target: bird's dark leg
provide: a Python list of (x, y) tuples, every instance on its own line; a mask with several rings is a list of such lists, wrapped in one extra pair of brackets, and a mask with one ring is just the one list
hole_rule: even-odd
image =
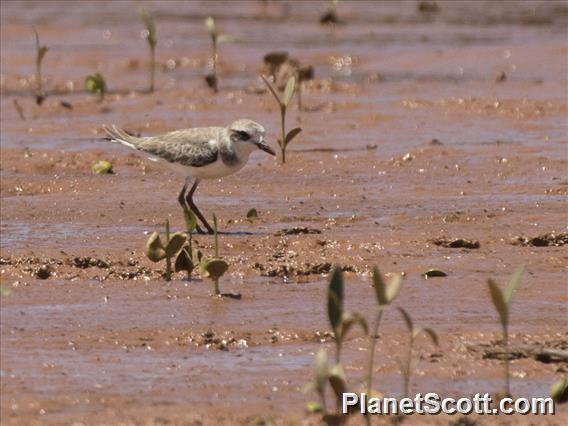
[(209, 224), (203, 215), (199, 210), (195, 204), (193, 200), (193, 195), (200, 181), (200, 180), (196, 178), (193, 185), (187, 194), (186, 199), (185, 197), (187, 203), (189, 207), (201, 221), (207, 230), (209, 234), (213, 234), (214, 232), (213, 228)]
[(185, 197), (185, 193), (187, 189), (187, 183), (184, 183), (183, 187), (180, 192), (178, 196), (178, 201), (182, 208), (186, 208)]
[[(183, 187), (178, 196), (178, 201), (185, 213), (185, 209), (188, 209), (188, 207), (185, 200), (185, 195), (187, 188), (188, 181), (186, 181)], [(205, 233), (200, 227), (197, 223), (195, 229), (199, 234), (203, 234)]]

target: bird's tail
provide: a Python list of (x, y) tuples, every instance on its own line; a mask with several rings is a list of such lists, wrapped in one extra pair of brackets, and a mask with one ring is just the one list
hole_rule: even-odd
[(118, 142), (133, 149), (138, 149), (138, 145), (141, 141), (141, 138), (136, 137), (128, 134), (122, 129), (114, 125), (109, 126), (103, 125), (103, 128), (112, 141)]

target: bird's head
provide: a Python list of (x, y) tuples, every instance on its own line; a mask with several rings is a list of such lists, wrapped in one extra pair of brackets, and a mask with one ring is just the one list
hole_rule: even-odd
[(264, 141), (265, 133), (264, 127), (254, 121), (247, 119), (241, 119), (232, 123), (229, 127), (230, 138), (232, 143), (236, 145), (237, 149), (240, 146), (244, 147), (248, 145), (248, 147), (257, 148), (274, 156), (276, 155), (273, 149)]

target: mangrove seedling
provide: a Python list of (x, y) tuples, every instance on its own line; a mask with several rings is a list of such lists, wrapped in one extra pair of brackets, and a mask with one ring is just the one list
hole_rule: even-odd
[(308, 411), (313, 413), (318, 412), (323, 412), (324, 414), (327, 412), (327, 408), (325, 396), (326, 385), (328, 380), (328, 359), (326, 350), (323, 348), (319, 350), (316, 356), (314, 370), (314, 381), (306, 386), (306, 391), (313, 390), (318, 394), (320, 402), (311, 401), (306, 404), (306, 408)]
[(335, 267), (332, 273), (328, 288), (328, 318), (335, 336), (336, 348), (336, 363), (340, 363), (340, 358), (341, 346), (352, 326), (356, 324), (360, 325), (366, 335), (368, 334), (368, 329), (366, 320), (360, 314), (356, 313), (344, 312), (343, 308), (344, 292), (343, 278), (341, 268)]
[(187, 242), (178, 255), (176, 259), (174, 268), (175, 272), (186, 271), (188, 280), (191, 280), (191, 274), (195, 267), (201, 260), (201, 252), (197, 251), (194, 252), (192, 245), (193, 243), (192, 236), (197, 224), (197, 220), (195, 214), (184, 205), (184, 217), (186, 225), (186, 231), (188, 235)]
[(306, 404), (306, 409), (310, 412), (314, 413), (319, 412), (323, 412), (324, 416), (324, 422), (331, 424), (341, 424), (344, 420), (341, 415), (328, 414), (326, 399), (326, 387), (329, 384), (333, 390), (339, 412), (342, 404), (342, 395), (347, 392), (347, 385), (345, 375), (341, 364), (336, 364), (330, 368), (328, 365), (328, 358), (325, 349), (321, 349), (316, 356), (315, 365), (315, 374), (314, 381), (307, 386), (305, 390), (315, 390), (319, 397), (320, 402), (311, 401)]
[(206, 18), (205, 24), (212, 42), (212, 53), (210, 63), (211, 72), (206, 75), (205, 79), (209, 87), (216, 93), (218, 92), (218, 75), (217, 71), (218, 65), (218, 44), (236, 41), (236, 38), (227, 34), (219, 34), (214, 18), (210, 16)]
[(512, 297), (517, 288), (523, 271), (523, 267), (518, 267), (511, 276), (505, 289), (502, 291), (494, 280), (490, 279), (487, 280), (488, 285), (492, 301), (499, 315), (500, 322), (502, 327), (504, 350), (504, 361), (505, 391), (507, 396), (511, 395), (510, 390), (509, 363), (509, 335), (508, 331), (510, 308)]
[(140, 9), (140, 15), (142, 20), (145, 27), (144, 33), (143, 33), (148, 43), (150, 53), (149, 76), (149, 88), (148, 90), (151, 94), (154, 90), (155, 62), (155, 50), (157, 43), (157, 37), (155, 23), (152, 15), (148, 13), (145, 9)]
[(108, 161), (104, 160), (98, 160), (91, 168), (93, 173), (96, 174), (113, 174), (113, 168), (112, 164)]
[(286, 133), (285, 124), (286, 112), (290, 101), (294, 93), (296, 80), (295, 77), (291, 77), (288, 81), (282, 95), (279, 95), (275, 86), (271, 83), (268, 80), (265, 76), (261, 76), (270, 91), (278, 103), (280, 108), (281, 118), (281, 137), (278, 141), (281, 151), (281, 160), (284, 165), (286, 158), (286, 149), (289, 143), (301, 132), (302, 128), (295, 128)]
[(99, 100), (103, 100), (107, 90), (106, 82), (103, 76), (99, 73), (95, 73), (86, 77), (85, 82), (85, 88), (87, 92), (94, 94), (99, 96)]
[(166, 259), (166, 268), (165, 277), (166, 281), (170, 281), (172, 272), (171, 260), (183, 247), (186, 241), (186, 236), (181, 233), (174, 233), (170, 235), (170, 231), (169, 220), (166, 220), (165, 231), (165, 244), (163, 244), (159, 234), (157, 232), (153, 232), (146, 244), (146, 256), (153, 262), (159, 262), (164, 259)]
[(22, 120), (26, 120), (24, 113), (24, 111), (22, 107), (19, 103), (17, 99), (13, 99), (13, 104), (18, 114)]
[(216, 215), (213, 215), (214, 229), (214, 246), (215, 256), (211, 259), (201, 262), (200, 267), (201, 275), (206, 278), (210, 278), (214, 283), (214, 294), (217, 296), (221, 295), (219, 287), (219, 280), (229, 268), (229, 264), (219, 257), (218, 233), (217, 220)]
[(37, 105), (41, 105), (47, 96), (43, 89), (42, 81), (43, 79), (41, 69), (42, 62), (44, 57), (48, 50), (48, 47), (40, 45), (39, 35), (35, 27), (34, 28), (36, 44), (36, 84), (35, 98)]
[(328, 9), (320, 18), (320, 23), (323, 24), (338, 24), (341, 22), (340, 21), (337, 14), (337, 6), (338, 0), (330, 0), (329, 3)]
[[(332, 425), (340, 425), (345, 423), (347, 419), (341, 410), (343, 395), (348, 392), (348, 388), (346, 379), (342, 365), (338, 363), (329, 368), (328, 364), (327, 355), (325, 349), (321, 349), (318, 353), (316, 357), (314, 382), (308, 385), (306, 389), (311, 389), (316, 391), (320, 398), (320, 402), (311, 401), (306, 404), (306, 409), (313, 413), (322, 412), (323, 416), (322, 420), (325, 424)], [(328, 383), (332, 389), (334, 398), (336, 402), (336, 413), (330, 413), (327, 408), (326, 397), (326, 390)], [(356, 410), (356, 406), (348, 406), (349, 414)]]
[(258, 218), (258, 212), (256, 208), (252, 208), (250, 209), (249, 209), (246, 215), (246, 218), (250, 221), (255, 218)]
[(550, 395), (553, 400), (558, 403), (563, 403), (568, 402), (568, 378), (566, 377), (554, 383), (550, 391)]
[[(393, 276), (388, 285), (385, 282), (378, 268), (374, 266), (372, 274), (373, 287), (375, 291), (375, 295), (378, 307), (377, 308), (375, 321), (372, 334), (370, 336), (370, 350), (368, 371), (367, 380), (367, 395), (372, 395), (372, 385), (374, 365), (375, 348), (378, 337), (379, 328), (383, 314), (387, 307), (391, 305), (391, 304), (397, 296), (400, 290), (402, 282), (401, 276), (397, 274)], [(367, 415), (366, 419), (371, 419)]]
[(268, 52), (263, 58), (264, 69), (272, 79), (274, 81), (276, 81), (277, 73), (278, 69), (287, 61), (289, 56), (288, 53), (289, 52), (281, 51)]
[(409, 314), (402, 308), (398, 307), (399, 310), (403, 317), (409, 333), (409, 340), (407, 350), (406, 358), (401, 361), (400, 365), (404, 383), (403, 387), (404, 389), (404, 397), (410, 397), (410, 380), (414, 367), (412, 358), (414, 345), (416, 338), (421, 334), (427, 335), (432, 341), (434, 345), (438, 346), (438, 337), (434, 330), (430, 328), (415, 328)]
[(310, 65), (306, 65), (298, 68), (297, 72), (298, 88), (297, 92), (298, 108), (299, 112), (303, 110), (302, 101), (302, 93), (305, 80), (306, 81), (313, 80), (314, 76), (314, 67)]

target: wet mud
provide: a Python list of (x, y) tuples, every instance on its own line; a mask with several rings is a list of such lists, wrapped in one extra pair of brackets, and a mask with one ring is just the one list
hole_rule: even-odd
[[(146, 94), (148, 54), (134, 3), (3, 2), (1, 16), (1, 146), (0, 150), (1, 424), (320, 424), (320, 416), (305, 412), (305, 403), (318, 397), (303, 389), (312, 379), (315, 354), (323, 347), (331, 354), (335, 346), (327, 319), (326, 295), (328, 274), (336, 264), (346, 272), (346, 308), (372, 319), (375, 306), (370, 273), (375, 264), (387, 275), (403, 273), (403, 289), (395, 304), (408, 310), (417, 324), (434, 328), (440, 334), (439, 348), (419, 338), (412, 392), (437, 392), (445, 397), (502, 391), (503, 351), (499, 323), (485, 283), (491, 277), (502, 285), (519, 264), (526, 268), (511, 310), (511, 385), (514, 396), (546, 397), (553, 383), (568, 374), (567, 242), (566, 196), (568, 192), (567, 119), (567, 7), (565, 2), (437, 2), (438, 10), (420, 10), (416, 2), (338, 2), (339, 24), (322, 26), (318, 21), (326, 12), (325, 2), (250, 2), (146, 2), (144, 7), (155, 12), (158, 34), (156, 92)], [(287, 125), (304, 129), (288, 148), (286, 165), (256, 151), (243, 171), (221, 180), (202, 182), (195, 199), (205, 215), (219, 217), (221, 255), (231, 266), (220, 282), (221, 292), (242, 297), (211, 297), (212, 283), (195, 272), (189, 281), (182, 272), (166, 283), (163, 264), (148, 261), (143, 248), (152, 231), (162, 232), (167, 218), (173, 231), (184, 231), (184, 218), (176, 199), (185, 177), (105, 140), (101, 125), (114, 123), (135, 134), (151, 135), (183, 127), (225, 125), (244, 116), (264, 124), (273, 148), (279, 135), (279, 109), (258, 76), (265, 53), (284, 50), (315, 69), (315, 79), (303, 83), (301, 112), (293, 101)], [(402, 384), (398, 363), (407, 342), (403, 320), (394, 308), (386, 312), (377, 344), (375, 387), (385, 395), (401, 396)], [(561, 404), (555, 417), (407, 417), (404, 424), (563, 424), (568, 417), (567, 408)], [(203, 21), (211, 13), (221, 29), (243, 41), (219, 47), (219, 93), (214, 95), (204, 81), (210, 45)], [(366, 374), (369, 339), (356, 329), (344, 344), (343, 363), (350, 386), (359, 390)], [(43, 64), (45, 100), (39, 107), (33, 99), (35, 42), (32, 23), (49, 49)], [(110, 89), (102, 102), (82, 89), (86, 74), (103, 73)], [(211, 256), (213, 236), (194, 235), (194, 247)], [(96, 175), (90, 169), (98, 159), (112, 162), (114, 174)], [(422, 274), (433, 268), (447, 275), (425, 279)], [(350, 416), (349, 424), (363, 424), (363, 418)], [(375, 424), (390, 424), (391, 419), (377, 418)], [(258, 216), (246, 217), (253, 207)]]

